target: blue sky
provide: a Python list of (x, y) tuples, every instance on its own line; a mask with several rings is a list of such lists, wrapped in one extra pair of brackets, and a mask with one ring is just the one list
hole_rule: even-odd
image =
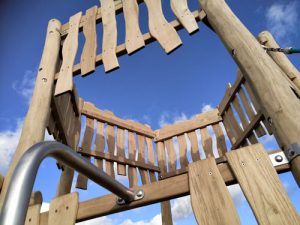
[[(125, 55), (119, 58), (120, 69), (109, 74), (105, 74), (102, 66), (98, 67), (95, 73), (85, 78), (76, 77), (75, 80), (79, 93), (85, 100), (93, 102), (96, 106), (113, 111), (117, 116), (149, 124), (153, 129), (157, 129), (166, 124), (190, 118), (209, 106), (216, 107), (223, 96), (227, 83), (235, 80), (237, 67), (216, 35), (200, 23), (200, 31), (191, 36), (184, 30), (178, 32), (184, 44), (170, 55), (166, 55), (158, 43), (152, 43), (142, 50), (130, 56)], [(69, 16), (99, 4), (96, 0), (89, 1), (29, 0), (25, 1), (9, 0), (0, 0), (0, 46), (1, 52), (0, 59), (0, 102), (1, 106), (0, 117), (0, 170), (3, 175), (19, 138), (22, 122), (28, 108), (37, 68), (41, 57), (48, 20), (52, 18), (57, 18), (63, 23), (68, 21)], [(271, 31), (282, 46), (300, 46), (299, 19), (300, 3), (296, 0), (286, 0), (278, 1), (268, 0), (238, 1), (228, 0), (227, 2), (242, 21), (254, 35), (266, 29)], [(158, 225), (160, 219), (159, 215), (160, 211), (159, 204), (142, 208), (105, 217), (98, 220), (97, 224), (148, 225)], [(59, 175), (54, 161), (50, 159), (44, 162), (41, 168), (34, 188), (43, 192), (44, 201), (49, 202), (54, 195)], [(176, 224), (196, 224), (192, 214), (188, 197), (172, 201), (173, 218)], [(257, 224), (241, 192), (237, 186), (229, 188), (236, 204), (243, 224)], [(299, 191), (289, 172), (280, 176), (299, 213), (300, 205), (295, 200), (300, 197)], [(101, 195), (107, 192), (90, 182), (88, 191), (80, 191), (80, 199), (84, 200)], [(141, 28), (143, 32), (148, 32), (146, 5), (140, 4)], [(118, 23), (118, 44), (124, 42), (124, 20), (122, 14), (117, 17)], [(174, 19), (174, 15), (170, 11), (169, 1), (162, 0), (166, 18), (170, 21)], [(101, 53), (101, 37), (102, 27), (98, 24), (98, 53)], [(264, 142), (269, 149), (277, 148), (270, 138), (264, 138)], [(299, 56), (295, 55), (289, 57), (296, 66), (300, 68)], [(191, 11), (199, 7), (197, 0), (189, 0)], [(81, 33), (79, 39), (82, 46), (84, 38)], [(84, 224), (96, 224), (95, 221)]]

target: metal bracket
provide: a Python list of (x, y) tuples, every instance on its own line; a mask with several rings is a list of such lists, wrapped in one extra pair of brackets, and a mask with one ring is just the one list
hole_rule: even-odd
[[(135, 198), (134, 196), (134, 201), (140, 200), (144, 198), (144, 191), (141, 189), (139, 189), (135, 191), (134, 192)], [(123, 199), (119, 197), (117, 197), (116, 202), (118, 205), (124, 205), (128, 203), (129, 202), (127, 202)]]
[(275, 153), (269, 155), (270, 160), (271, 160), (273, 166), (275, 167), (281, 165), (288, 164), (289, 162), (283, 151)]
[(297, 157), (300, 156), (300, 145), (298, 143), (294, 143), (290, 145), (289, 145), (287, 149), (284, 152), (286, 156), (289, 161), (290, 162)]

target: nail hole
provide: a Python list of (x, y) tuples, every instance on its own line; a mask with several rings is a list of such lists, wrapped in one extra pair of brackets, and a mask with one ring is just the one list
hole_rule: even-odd
[(68, 208), (70, 207), (66, 206), (66, 210), (70, 209)]
[(55, 212), (56, 213), (59, 211), (56, 209)]
[(43, 69), (44, 68), (39, 68), (39, 71), (42, 71)]

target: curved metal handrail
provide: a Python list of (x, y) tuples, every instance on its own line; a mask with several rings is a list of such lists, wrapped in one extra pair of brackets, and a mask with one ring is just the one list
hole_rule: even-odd
[(69, 147), (60, 143), (52, 141), (46, 141), (34, 145), (23, 155), (13, 173), (5, 198), (3, 206), (1, 210), (0, 221), (0, 225), (23, 225), (25, 220), (31, 194), (38, 169), (42, 161), (47, 157), (52, 157), (66, 165), (76, 170), (98, 184), (102, 186), (118, 196), (126, 202), (132, 202), (130, 201), (141, 199), (141, 193), (139, 192), (132, 191), (99, 169), (84, 158), (75, 152)]

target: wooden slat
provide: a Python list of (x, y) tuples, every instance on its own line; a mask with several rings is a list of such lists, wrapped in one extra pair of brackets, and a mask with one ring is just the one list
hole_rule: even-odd
[[(110, 156), (114, 156), (115, 146), (115, 136), (114, 127), (108, 124), (106, 129), (106, 133), (107, 137), (106, 136), (108, 147), (108, 153)], [(106, 173), (114, 178), (115, 178), (114, 168), (114, 164), (112, 162), (108, 161), (106, 161)]]
[(119, 67), (119, 65), (118, 60), (116, 55), (117, 41), (117, 26), (115, 14), (115, 7), (114, 0), (102, 0), (100, 1), (101, 5), (101, 9), (103, 28), (102, 56), (105, 72), (108, 72)]
[(190, 141), (191, 145), (191, 153), (192, 159), (194, 162), (200, 160), (200, 156), (198, 144), (197, 136), (195, 131), (193, 131), (188, 133), (188, 137)]
[[(148, 155), (148, 161), (150, 165), (154, 166), (155, 161), (154, 150), (153, 146), (152, 139), (151, 139), (147, 137), (146, 138), (147, 149)], [(152, 182), (156, 182), (157, 180), (154, 172), (153, 171), (149, 171), (150, 177), (150, 181)]]
[[(145, 163), (145, 137), (141, 135), (137, 134), (138, 148), (138, 161), (141, 163)], [(144, 169), (139, 168), (138, 167), (141, 178), (143, 184), (148, 184), (149, 182), (149, 178), (148, 171)]]
[(76, 55), (78, 47), (78, 37), (79, 25), (80, 19), (82, 15), (82, 11), (69, 18), (71, 19), (69, 20), (70, 28), (70, 29), (67, 37), (65, 41), (62, 49), (62, 53), (63, 61), (59, 74), (55, 90), (55, 96), (62, 94), (66, 92), (71, 92), (73, 89), (73, 73), (72, 73)]
[(4, 177), (0, 174), (0, 193), (1, 191), (4, 180)]
[(224, 133), (223, 135), (223, 131), (219, 123), (217, 124), (212, 125), (214, 132), (216, 136), (217, 149), (220, 157), (225, 155), (226, 151), (227, 153), (227, 148)]
[(171, 205), (170, 201), (164, 201), (160, 203), (161, 207), (161, 211), (162, 225), (173, 225), (172, 215), (171, 210)]
[[(135, 138), (133, 133), (130, 131), (128, 131), (128, 143), (129, 159), (133, 162), (137, 161), (136, 160), (136, 155), (137, 151)], [(138, 186), (137, 170), (136, 167), (130, 166), (129, 167), (128, 172), (129, 184), (130, 188)]]
[(200, 129), (201, 139), (202, 145), (207, 159), (209, 157), (214, 157), (213, 151), (212, 140), (212, 139), (208, 131), (207, 127)]
[(175, 150), (173, 140), (171, 139), (167, 139), (169, 140), (165, 140), (164, 143), (167, 151), (168, 157), (168, 173), (173, 172), (176, 170), (176, 163), (177, 165), (176, 159), (177, 159)]
[(154, 131), (152, 131), (149, 127), (136, 122), (121, 119), (115, 116), (112, 112), (106, 111), (96, 108), (93, 104), (88, 102), (84, 102), (84, 105), (82, 110), (82, 114), (90, 117), (102, 122), (107, 123), (111, 125), (119, 127), (123, 129), (126, 129), (130, 131), (135, 132), (148, 137), (154, 138), (155, 136)]
[(267, 153), (261, 144), (257, 144), (231, 152), (226, 154), (229, 163), (252, 209), (259, 224), (270, 224), (274, 225), (289, 224), (299, 224), (300, 222), (299, 217), (295, 209), (291, 203), (285, 190), (277, 174), (275, 169), (274, 169)]
[(155, 140), (156, 142), (171, 138), (171, 137), (178, 136), (182, 134), (187, 133), (194, 130), (205, 127), (213, 124), (218, 123), (223, 120), (222, 119), (219, 115), (219, 113), (218, 109), (216, 109), (211, 111), (200, 114), (198, 114), (195, 118), (190, 120), (177, 123), (178, 124), (170, 125), (166, 126), (157, 131), (156, 130), (157, 134)]
[[(104, 153), (105, 145), (104, 128), (104, 124), (101, 122), (97, 122), (96, 138), (95, 141), (94, 149), (95, 153), (100, 153), (98, 154)], [(99, 169), (103, 170), (103, 160), (95, 158), (95, 164)]]
[(174, 50), (182, 44), (181, 40), (176, 31), (171, 24), (168, 23), (163, 14), (161, 2), (161, 0), (144, 0), (148, 10), (149, 25), (149, 29), (151, 36), (152, 36), (159, 42), (161, 46), (165, 51), (167, 53), (169, 53)]
[(243, 131), (238, 122), (234, 114), (231, 106), (227, 109), (226, 114), (228, 115), (229, 119), (230, 122), (232, 126), (232, 130), (235, 137), (238, 138), (241, 136)]
[(190, 34), (193, 33), (199, 29), (198, 26), (198, 25), (193, 15), (189, 9), (188, 7), (187, 0), (171, 0), (171, 8), (173, 12), (176, 16), (180, 22), (183, 26)]
[(180, 162), (181, 168), (185, 168), (187, 167), (189, 163), (187, 157), (187, 146), (185, 134), (181, 135), (177, 137), (178, 141), (179, 153), (180, 158)]
[(189, 165), (189, 183), (191, 198), (191, 202), (194, 213), (198, 224), (208, 225), (209, 224), (227, 224), (236, 225), (240, 224), (239, 218), (233, 202), (227, 188), (215, 162), (214, 158), (208, 158), (206, 159)]
[(76, 221), (77, 214), (78, 208), (78, 202), (79, 198), (77, 192), (76, 192), (56, 198), (51, 201), (50, 205), (48, 223), (50, 225), (74, 225)]
[[(124, 130), (120, 128), (117, 128), (117, 156), (121, 156), (121, 157), (125, 158), (125, 148), (124, 143), (125, 145), (124, 138)], [(118, 175), (126, 176), (126, 165), (121, 164), (117, 164), (117, 171)]]
[[(189, 194), (188, 174), (183, 174), (171, 178), (158, 181), (158, 182), (149, 184), (142, 187), (145, 193), (145, 197), (138, 201), (134, 201), (129, 204), (123, 205), (117, 205), (115, 200), (116, 196), (112, 194), (96, 198), (79, 203), (79, 208), (77, 216), (77, 222), (78, 222), (103, 216), (143, 206), (171, 199), (187, 195)], [(233, 173), (229, 166), (227, 162), (223, 162), (217, 165), (218, 169), (219, 170), (226, 185), (234, 184), (236, 181)], [(278, 173), (287, 172), (290, 168), (289, 163), (275, 167)], [(48, 212), (44, 212), (41, 216), (41, 220), (44, 221), (48, 216)], [(163, 143), (159, 141), (160, 145)]]
[(235, 136), (234, 135), (232, 127), (232, 125), (226, 112), (224, 115), (223, 113), (223, 121), (224, 127), (231, 143), (232, 145), (237, 142), (235, 141), (237, 140)]
[[(94, 120), (88, 117), (86, 119), (86, 127), (82, 143), (82, 148), (85, 149), (90, 149), (91, 147), (94, 131)], [(76, 187), (82, 189), (86, 190), (87, 189), (87, 185), (88, 179), (86, 176), (82, 175), (79, 172), (78, 177)], [(89, 161), (90, 161), (90, 157), (86, 156), (84, 157)]]
[(96, 55), (97, 47), (97, 39), (96, 26), (96, 22), (97, 6), (94, 6), (86, 11), (85, 21), (84, 22), (83, 27), (83, 31), (85, 38), (85, 43), (81, 57), (80, 66), (81, 64), (81, 74), (84, 75), (88, 74), (95, 70)]
[(40, 212), (43, 200), (41, 192), (35, 192), (31, 194), (31, 196), (30, 201), (26, 216), (25, 225), (40, 225)]
[(158, 163), (160, 170), (160, 176), (161, 176), (160, 178), (166, 175), (167, 170), (166, 169), (166, 159), (164, 143), (162, 142), (158, 142), (157, 145), (157, 149)]
[(138, 5), (136, 0), (122, 0), (123, 5), (123, 9), (125, 21), (125, 27), (126, 31), (125, 44), (128, 55), (136, 51), (145, 46), (145, 42), (139, 26), (139, 10)]

